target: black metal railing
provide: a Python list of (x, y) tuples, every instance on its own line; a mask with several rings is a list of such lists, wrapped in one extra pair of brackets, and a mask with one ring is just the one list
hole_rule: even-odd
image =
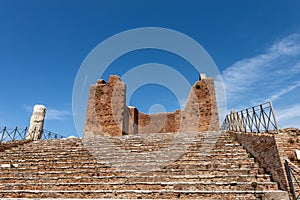
[(57, 139), (61, 139), (65, 137), (63, 136), (58, 134), (44, 129), (43, 130), (41, 137), (42, 140)]
[(232, 111), (230, 114), (226, 115), (225, 119), (221, 127), (221, 130), (231, 130), (241, 132), (254, 132), (258, 133), (263, 132), (268, 132), (274, 129), (276, 133), (279, 133), (277, 122), (275, 116), (273, 107), (271, 102), (267, 102), (262, 104), (261, 104), (236, 112)]
[(290, 161), (291, 160), (285, 159), (285, 167), (289, 184), (292, 195), (294, 200), (298, 200), (300, 195), (300, 168)]
[[(12, 129), (12, 128), (11, 128), (4, 127), (0, 128), (0, 142), (5, 142), (19, 140), (25, 140), (27, 135), (28, 135), (28, 128), (26, 127), (22, 129), (23, 128), (20, 128), (16, 127)], [(64, 137), (60, 135), (44, 129), (42, 132), (41, 137), (42, 140), (57, 139), (64, 138)], [(37, 130), (33, 130), (33, 135), (34, 133)]]

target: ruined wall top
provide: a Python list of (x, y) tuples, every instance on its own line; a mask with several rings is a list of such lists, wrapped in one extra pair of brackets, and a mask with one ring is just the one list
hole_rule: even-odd
[(200, 74), (199, 79), (200, 80), (206, 79), (206, 77), (207, 79), (206, 74)]
[(146, 114), (138, 111), (136, 107), (126, 105), (126, 85), (121, 80), (119, 76), (113, 75), (110, 76), (107, 82), (105, 80), (99, 79), (96, 84), (91, 86), (90, 91), (86, 116), (85, 129), (85, 133), (92, 132), (95, 134), (113, 135), (114, 136), (126, 134), (169, 132), (200, 132), (208, 130), (219, 130), (219, 124), (218, 113), (215, 94), (214, 82), (213, 78), (206, 78), (206, 74), (200, 74), (199, 79), (191, 88), (186, 104), (183, 110), (178, 110), (168, 113)]

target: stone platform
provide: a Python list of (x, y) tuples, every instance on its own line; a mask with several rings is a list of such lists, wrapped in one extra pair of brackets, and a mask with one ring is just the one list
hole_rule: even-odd
[(84, 140), (75, 138), (54, 140), (36, 141), (18, 144), (0, 152), (0, 162), (1, 166), (0, 177), (0, 198), (102, 198), (125, 199), (172, 199), (176, 198), (191, 199), (289, 199), (287, 193), (279, 189), (277, 182), (272, 182), (271, 178), (237, 142), (233, 140), (229, 134), (218, 132), (205, 132), (186, 134), (174, 133), (170, 134), (166, 133), (118, 136), (120, 137), (90, 137), (86, 136)]

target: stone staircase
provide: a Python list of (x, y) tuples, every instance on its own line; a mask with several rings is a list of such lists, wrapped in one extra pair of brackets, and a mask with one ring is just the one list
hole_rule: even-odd
[(277, 183), (271, 181), (271, 177), (264, 172), (249, 154), (236, 142), (231, 139), (226, 133), (216, 132), (207, 132), (203, 133), (194, 133), (131, 135), (117, 137), (87, 136), (83, 140), (74, 138), (68, 139), (36, 141), (13, 147), (0, 153), (0, 197), (5, 198), (114, 198), (137, 199), (167, 199), (171, 198), (202, 199), (288, 199), (286, 191), (279, 190)]

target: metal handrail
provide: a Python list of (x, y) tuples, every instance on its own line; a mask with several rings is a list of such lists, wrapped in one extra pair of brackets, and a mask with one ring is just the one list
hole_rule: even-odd
[(272, 102), (266, 102), (237, 112), (233, 112), (227, 115), (226, 116), (224, 121), (221, 127), (221, 130), (230, 130), (242, 132), (268, 132), (275, 129), (276, 133), (279, 133), (278, 125), (276, 119), (274, 111), (272, 104)]
[(285, 159), (285, 167), (289, 184), (290, 185), (290, 189), (294, 200), (298, 200), (300, 195), (300, 168), (293, 163), (288, 159)]
[[(27, 135), (28, 135), (28, 127), (23, 128), (25, 129), (19, 128), (18, 127), (12, 128), (2, 127), (0, 130), (0, 142), (5, 142), (19, 140), (25, 140)], [(41, 137), (42, 140), (56, 139), (60, 139), (65, 137), (63, 136), (50, 131), (43, 129)]]

